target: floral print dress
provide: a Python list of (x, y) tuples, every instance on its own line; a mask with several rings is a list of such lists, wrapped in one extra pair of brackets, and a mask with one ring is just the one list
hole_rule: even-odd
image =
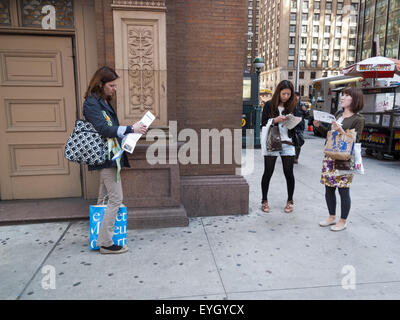
[[(352, 182), (353, 178), (353, 174), (347, 174), (343, 175), (343, 174), (340, 175), (339, 171), (335, 169), (335, 164), (334, 160), (329, 157), (325, 155), (323, 161), (322, 171), (321, 176), (321, 183), (327, 186), (332, 187), (345, 188), (349, 188)], [(342, 116), (336, 121), (342, 125), (343, 121)]]
[(347, 188), (349, 188), (352, 182), (353, 178), (353, 174), (349, 174), (339, 175), (339, 171), (335, 169), (335, 167), (334, 160), (329, 157), (325, 155), (323, 161), (321, 176), (321, 178), (320, 183), (330, 187)]

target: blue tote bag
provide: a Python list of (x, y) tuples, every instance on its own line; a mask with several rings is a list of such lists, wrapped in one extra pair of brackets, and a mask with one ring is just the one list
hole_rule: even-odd
[[(102, 220), (107, 206), (105, 205), (90, 205), (90, 250), (99, 250), (99, 248), (96, 244)], [(115, 223), (113, 241), (115, 245), (125, 246), (127, 239), (127, 207), (121, 206), (118, 212)]]

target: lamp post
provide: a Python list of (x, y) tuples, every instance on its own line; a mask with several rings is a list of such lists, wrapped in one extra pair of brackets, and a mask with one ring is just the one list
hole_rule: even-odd
[(296, 28), (297, 34), (297, 39), (296, 43), (297, 47), (297, 53), (296, 72), (296, 76), (295, 85), (296, 91), (300, 92), (299, 78), (300, 60), (300, 51), (301, 47), (300, 42), (301, 37), (302, 19), (302, 12), (303, 0), (299, 0), (299, 22)]
[(253, 62), (255, 67), (257, 78), (257, 88), (256, 93), (257, 103), (255, 111), (256, 115), (255, 128), (255, 146), (260, 146), (260, 132), (261, 118), (260, 95), (260, 76), (261, 70), (264, 66), (264, 59), (260, 57), (256, 57)]

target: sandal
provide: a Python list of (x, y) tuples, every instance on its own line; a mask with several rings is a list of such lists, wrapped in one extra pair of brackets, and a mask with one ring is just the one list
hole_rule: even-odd
[(285, 206), (284, 210), (286, 213), (290, 213), (292, 212), (294, 208), (294, 204), (292, 200), (291, 201), (287, 201), (286, 208)]
[(264, 200), (262, 203), (262, 211), (268, 213), (270, 212), (270, 207), (269, 209), (268, 201)]

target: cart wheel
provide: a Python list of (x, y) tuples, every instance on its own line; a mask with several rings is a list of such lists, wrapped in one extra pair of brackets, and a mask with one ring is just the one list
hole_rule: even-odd
[(379, 160), (383, 160), (384, 158), (384, 153), (382, 152), (377, 152), (376, 158)]
[(374, 153), (373, 152), (371, 149), (365, 149), (365, 153), (370, 156)]

